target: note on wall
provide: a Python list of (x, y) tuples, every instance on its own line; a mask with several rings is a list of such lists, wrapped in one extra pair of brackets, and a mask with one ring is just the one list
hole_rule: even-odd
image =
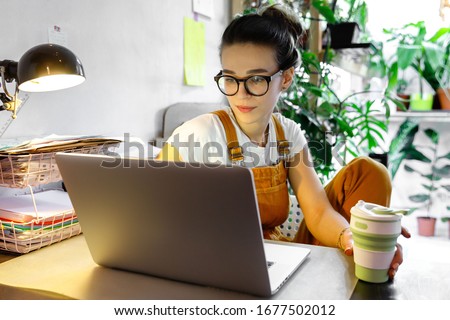
[(195, 21), (195, 20), (185, 17), (184, 20), (184, 72), (185, 84), (195, 86), (205, 86), (205, 27), (204, 23)]
[(212, 18), (214, 13), (213, 2), (213, 0), (192, 0), (193, 6), (193, 11), (204, 16)]
[(53, 44), (57, 44), (66, 47), (68, 46), (67, 34), (61, 30), (61, 27), (54, 25), (55, 26), (48, 27), (48, 39), (49, 43)]

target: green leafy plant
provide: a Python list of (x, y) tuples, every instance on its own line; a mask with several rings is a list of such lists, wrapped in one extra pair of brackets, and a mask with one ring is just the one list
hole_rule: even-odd
[[(394, 42), (397, 46), (396, 53), (390, 58), (390, 81), (392, 85), (397, 85), (399, 70), (405, 70), (411, 67), (416, 71), (419, 78), (425, 80), (430, 86), (435, 91), (441, 87), (441, 81), (449, 70), (445, 67), (449, 58), (450, 46), (450, 28), (441, 28), (435, 34), (428, 38), (424, 20), (416, 23), (409, 23), (400, 28), (384, 29), (384, 32), (390, 36), (389, 42)], [(419, 82), (421, 95), (423, 95), (423, 84), (421, 80)]]
[[(305, 131), (316, 169), (322, 181), (326, 182), (333, 174), (339, 165), (344, 165), (348, 157), (356, 157), (362, 154), (367, 154), (375, 150), (384, 141), (387, 129), (386, 120), (380, 120), (380, 111), (385, 112), (385, 119), (389, 118), (390, 112), (388, 105), (389, 98), (383, 97), (379, 91), (380, 99), (362, 99), (363, 95), (372, 91), (365, 91), (354, 93), (341, 99), (333, 89), (333, 74), (329, 65), (320, 62), (315, 54), (303, 51), (302, 56), (302, 68), (298, 71), (294, 80), (294, 84), (283, 97), (283, 103), (280, 107), (282, 113), (300, 124)], [(311, 74), (317, 75), (320, 79), (317, 86), (309, 81)], [(379, 100), (377, 105), (375, 100)]]
[[(353, 116), (349, 118), (351, 126), (358, 130), (358, 134), (353, 135), (359, 138), (356, 147), (361, 148), (361, 147), (365, 148), (366, 152), (374, 151), (380, 144), (380, 143), (385, 141), (385, 134), (387, 131), (387, 123), (379, 118), (380, 110), (374, 107), (375, 100), (367, 100), (364, 105), (358, 105), (355, 103), (348, 104), (348, 112), (353, 112)], [(388, 119), (390, 110), (386, 107), (386, 116)], [(357, 154), (353, 155), (357, 157)]]
[(368, 36), (365, 28), (367, 20), (367, 6), (364, 0), (335, 0), (331, 1), (323, 0), (314, 0), (310, 3), (324, 19), (327, 23), (327, 28), (323, 35), (326, 44), (328, 48), (347, 48), (352, 45), (354, 41), (360, 42), (360, 38), (367, 38)]
[[(315, 167), (321, 178), (325, 179), (330, 176), (335, 170), (332, 161), (332, 152), (333, 142), (326, 139), (327, 132), (331, 132), (340, 123), (346, 123), (340, 116), (340, 111), (329, 104), (318, 105), (318, 100), (324, 93), (323, 89), (325, 86), (324, 82), (320, 82), (318, 86), (310, 81), (311, 75), (322, 75), (322, 79), (327, 80), (331, 72), (329, 68), (325, 68), (314, 53), (302, 50), (302, 66), (296, 73), (293, 84), (289, 90), (282, 97), (282, 103), (279, 107), (280, 111), (287, 117), (300, 124), (306, 135), (314, 162)], [(347, 131), (348, 134), (352, 134), (351, 129), (344, 125), (341, 130)]]
[(395, 136), (392, 140), (390, 144), (388, 155), (389, 159), (389, 171), (393, 180), (401, 165), (405, 159), (414, 159), (422, 161), (427, 162), (428, 158), (427, 158), (421, 153), (417, 151), (413, 144), (416, 135), (419, 129), (419, 123), (417, 119), (411, 120), (407, 118), (400, 126)]
[(333, 24), (345, 22), (356, 22), (360, 27), (365, 28), (367, 20), (367, 6), (365, 0), (343, 0), (339, 1), (335, 0), (331, 1), (325, 0), (313, 0), (312, 5), (319, 13), (321, 15), (325, 18), (328, 23)]
[[(426, 208), (428, 216), (433, 203), (433, 194), (438, 191), (450, 192), (450, 184), (445, 184), (445, 179), (450, 177), (450, 164), (442, 164), (444, 159), (450, 160), (450, 152), (444, 155), (438, 155), (439, 141), (439, 133), (430, 127), (422, 131), (430, 143), (426, 145), (415, 145), (414, 140), (416, 135), (419, 131), (419, 122), (406, 119), (400, 126), (396, 136), (392, 141), (389, 154), (390, 158), (390, 169), (393, 178), (403, 161), (405, 172), (413, 173), (420, 176), (424, 182), (421, 185), (424, 191), (409, 196), (409, 200), (420, 205), (412, 209)], [(428, 150), (429, 157), (424, 153)], [(420, 168), (415, 167), (419, 164)]]

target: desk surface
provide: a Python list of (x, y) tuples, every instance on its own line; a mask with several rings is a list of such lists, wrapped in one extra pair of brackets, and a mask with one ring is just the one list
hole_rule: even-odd
[[(179, 282), (101, 267), (95, 264), (91, 257), (83, 235), (75, 237), (24, 255), (11, 259), (0, 264), (0, 299), (51, 299), (55, 298), (68, 299), (136, 299), (256, 299), (257, 297), (240, 293)], [(294, 275), (272, 299), (349, 299), (355, 287), (357, 280), (354, 275), (354, 265), (351, 257), (346, 257), (337, 249), (313, 246), (306, 246), (311, 248), (311, 252), (308, 258)], [(3, 260), (7, 259), (3, 254)]]
[(373, 300), (382, 299), (387, 300), (391, 299), (412, 300), (450, 300), (450, 240), (447, 234), (437, 237), (423, 237), (416, 235), (409, 239), (400, 237), (399, 240), (403, 247), (404, 261), (399, 270), (394, 280), (381, 284), (373, 284), (362, 281), (358, 282), (352, 295), (351, 299), (369, 299)]
[[(210, 288), (99, 267), (92, 260), (83, 236), (81, 235), (21, 256), (0, 252), (0, 299), (136, 299), (254, 299), (258, 297)], [(272, 299), (394, 299), (423, 300), (450, 299), (450, 255), (450, 242), (448, 238), (421, 239), (414, 237), (410, 239), (401, 239), (405, 260), (394, 280), (381, 284), (372, 284), (357, 280), (354, 276), (354, 265), (351, 257), (346, 257), (336, 249), (312, 246), (310, 256), (284, 287)]]

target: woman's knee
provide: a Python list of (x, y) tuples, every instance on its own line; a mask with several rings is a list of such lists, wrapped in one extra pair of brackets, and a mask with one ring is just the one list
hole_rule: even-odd
[(381, 163), (376, 161), (369, 157), (365, 156), (359, 156), (350, 162), (348, 165), (353, 167), (364, 176), (369, 176), (372, 182), (377, 182), (382, 185), (386, 186), (391, 190), (391, 180), (389, 172), (385, 166)]

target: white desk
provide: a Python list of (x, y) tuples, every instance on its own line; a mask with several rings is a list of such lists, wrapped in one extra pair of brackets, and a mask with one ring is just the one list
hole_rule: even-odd
[[(55, 298), (66, 299), (113, 299), (122, 300), (131, 299), (135, 300), (144, 299), (257, 299), (257, 297), (239, 293), (184, 283), (101, 267), (95, 264), (90, 255), (83, 234), (61, 242), (9, 260), (0, 264), (0, 299), (51, 299)], [(310, 255), (301, 267), (281, 290), (272, 299), (349, 299), (358, 281), (354, 275), (354, 264), (352, 258), (346, 256), (337, 249), (313, 246), (307, 246), (312, 249)]]

